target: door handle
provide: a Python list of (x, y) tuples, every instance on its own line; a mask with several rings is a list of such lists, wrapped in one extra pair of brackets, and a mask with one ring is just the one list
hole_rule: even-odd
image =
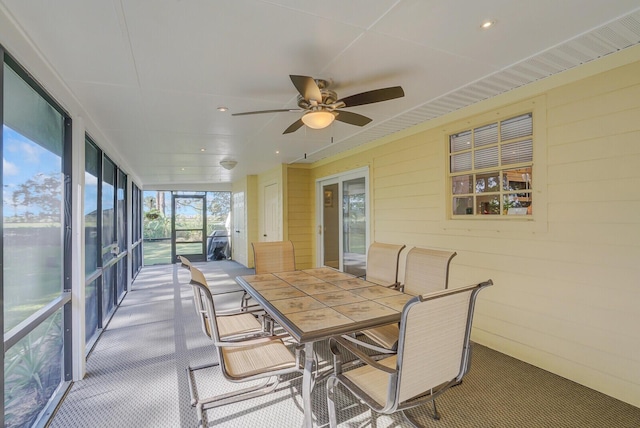
[(263, 237), (267, 237), (267, 234), (264, 234)]
[(235, 230), (236, 233), (240, 233), (240, 230)]

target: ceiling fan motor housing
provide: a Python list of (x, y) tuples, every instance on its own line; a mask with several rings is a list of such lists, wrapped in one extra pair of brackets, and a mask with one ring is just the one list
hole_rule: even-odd
[[(300, 108), (305, 109), (313, 109), (313, 107), (330, 107), (335, 108), (335, 106), (332, 106), (338, 99), (336, 92), (325, 87), (321, 87), (319, 84), (320, 91), (322, 98), (321, 102), (316, 104), (313, 100), (306, 100), (300, 93), (297, 97), (297, 104)], [(321, 82), (327, 82), (321, 80)]]

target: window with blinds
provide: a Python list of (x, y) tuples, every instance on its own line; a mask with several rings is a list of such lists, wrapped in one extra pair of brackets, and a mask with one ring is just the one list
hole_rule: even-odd
[(529, 113), (472, 129), (463, 131), (449, 136), (449, 180), (452, 198), (452, 216), (483, 215), (504, 216), (532, 215), (533, 118)]

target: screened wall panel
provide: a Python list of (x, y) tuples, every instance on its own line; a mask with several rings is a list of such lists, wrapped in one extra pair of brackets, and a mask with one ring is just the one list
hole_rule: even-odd
[(85, 286), (85, 343), (88, 343), (98, 331), (100, 321), (99, 316), (99, 282), (103, 278), (99, 277)]
[[(8, 331), (59, 295), (62, 289), (63, 265), (62, 239), (64, 214), (62, 208), (63, 189), (62, 158), (63, 135), (62, 130), (63, 116), (50, 106), (11, 68), (4, 65), (4, 110), (10, 122), (3, 125), (3, 194), (4, 262), (3, 266), (5, 307), (4, 314), (4, 332)], [(29, 266), (29, 281), (25, 281), (24, 266)]]
[(103, 161), (102, 194), (102, 254), (103, 266), (108, 264), (113, 258), (112, 246), (116, 243), (116, 218), (115, 208), (116, 176), (117, 172), (115, 164), (104, 156)]
[(85, 256), (85, 274), (90, 275), (97, 270), (100, 251), (100, 246), (98, 230), (99, 222), (98, 214), (99, 210), (98, 178), (100, 175), (100, 163), (101, 159), (100, 154), (96, 146), (86, 139), (85, 144), (85, 191), (84, 204), (85, 246), (84, 250)]
[(65, 175), (70, 173), (70, 119), (63, 111), (0, 47), (2, 61), (1, 84), (2, 151), (3, 155), (2, 187), (3, 191), (2, 208), (2, 287), (4, 344), (3, 401), (4, 427), (26, 427), (34, 424), (43, 410), (56, 404), (51, 398), (68, 377), (69, 358), (65, 364), (65, 351), (70, 349), (70, 336), (65, 336), (62, 331), (70, 331), (71, 326), (64, 325), (63, 313), (70, 310), (70, 294), (64, 291), (70, 280), (70, 258), (66, 219), (70, 219), (70, 194), (65, 192)]
[(102, 320), (104, 326), (111, 315), (111, 311), (115, 308), (115, 281), (117, 276), (116, 265), (111, 265), (111, 266), (103, 270), (102, 279)]

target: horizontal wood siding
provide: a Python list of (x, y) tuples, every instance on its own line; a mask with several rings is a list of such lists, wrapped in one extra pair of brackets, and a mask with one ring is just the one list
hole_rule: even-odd
[[(500, 97), (505, 103), (498, 113), (494, 107), (468, 117), (418, 132), (317, 166), (312, 169), (310, 181), (365, 164), (370, 165), (371, 239), (415, 246), (450, 249), (458, 253), (451, 263), (450, 286), (455, 287), (492, 278), (495, 285), (481, 294), (477, 305), (473, 340), (632, 404), (640, 407), (640, 199), (640, 61), (585, 78), (571, 78), (569, 72), (565, 85), (545, 86), (544, 81), (537, 83), (541, 90), (536, 94), (528, 85), (526, 98), (519, 98), (517, 90)], [(534, 164), (534, 222), (527, 219), (474, 219), (458, 221), (448, 218), (447, 159), (447, 135), (484, 118), (502, 117), (535, 97), (534, 138), (541, 143)], [(302, 196), (294, 196), (295, 204), (305, 204)], [(302, 214), (299, 226), (304, 229)]]
[(314, 267), (313, 258), (313, 235), (314, 213), (312, 205), (313, 195), (313, 191), (309, 191), (310, 173), (308, 169), (292, 168), (287, 169), (288, 207), (288, 224), (286, 225), (288, 232), (288, 237), (294, 244), (296, 259), (296, 267), (302, 269)]

